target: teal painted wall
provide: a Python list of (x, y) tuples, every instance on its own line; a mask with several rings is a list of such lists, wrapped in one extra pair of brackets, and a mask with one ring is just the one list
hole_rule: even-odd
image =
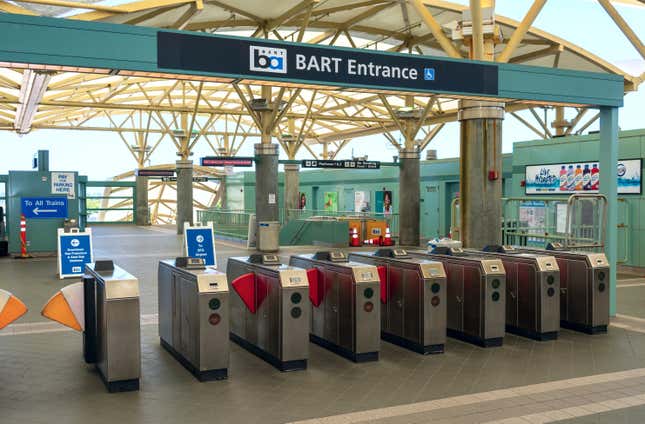
[[(524, 189), (519, 183), (525, 178), (525, 165), (539, 164), (595, 161), (599, 161), (599, 134), (565, 137), (548, 140), (536, 140), (518, 143), (514, 143), (513, 161), (512, 196), (524, 196)], [(626, 227), (618, 229), (618, 260), (626, 260), (626, 264), (636, 266), (645, 266), (645, 216), (645, 195), (619, 195), (618, 212), (618, 224), (625, 223)], [(645, 157), (645, 129), (620, 132), (619, 136), (618, 159), (636, 159)]]
[[(525, 166), (561, 162), (598, 161), (599, 134), (558, 138), (550, 140), (537, 140), (514, 143), (514, 153), (503, 156), (503, 194), (508, 197), (524, 197), (524, 188), (520, 185), (524, 178)], [(373, 211), (375, 192), (385, 189), (393, 191), (393, 204), (394, 214), (399, 212), (398, 168), (394, 167), (384, 167), (379, 170), (352, 170), (348, 171), (328, 170), (300, 171), (300, 191), (307, 195), (307, 209), (322, 209), (324, 193), (330, 191), (338, 192), (339, 210), (353, 210), (353, 202), (345, 193), (356, 191), (369, 191)], [(421, 162), (421, 237), (429, 238), (446, 235), (450, 229), (450, 203), (459, 189), (459, 169), (458, 158)], [(618, 259), (627, 259), (627, 265), (645, 266), (645, 236), (645, 195), (620, 195), (618, 222), (627, 224), (626, 228), (618, 228)], [(227, 177), (228, 209), (254, 209), (254, 172), (244, 172)], [(619, 159), (645, 158), (645, 129), (620, 132), (619, 141)], [(281, 173), (279, 177), (280, 202), (283, 194), (283, 178)]]

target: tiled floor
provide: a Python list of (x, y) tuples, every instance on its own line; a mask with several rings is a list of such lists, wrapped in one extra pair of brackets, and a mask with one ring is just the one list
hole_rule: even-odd
[[(312, 344), (308, 370), (283, 374), (237, 346), (232, 346), (229, 381), (199, 383), (159, 346), (156, 323), (156, 261), (179, 254), (181, 238), (163, 229), (107, 227), (95, 229), (96, 257), (112, 257), (119, 264), (141, 278), (142, 300), (142, 389), (138, 392), (107, 395), (95, 371), (81, 360), (81, 335), (42, 321), (38, 309), (59, 288), (71, 282), (55, 280), (55, 261), (47, 258), (28, 262), (0, 259), (0, 287), (14, 292), (33, 308), (28, 316), (0, 334), (0, 423), (204, 423), (208, 422), (261, 423), (307, 422), (312, 423), (458, 423), (491, 422), (517, 423), (548, 422), (588, 423), (645, 423), (645, 316), (638, 307), (645, 304), (645, 286), (621, 287), (618, 291), (619, 313), (607, 335), (589, 336), (564, 330), (557, 341), (539, 343), (509, 335), (501, 348), (483, 349), (449, 339), (445, 354), (424, 357), (384, 342), (379, 363), (354, 364)], [(218, 243), (218, 259), (223, 264), (227, 256), (244, 254), (244, 250), (232, 243)], [(633, 277), (623, 284), (639, 284)]]

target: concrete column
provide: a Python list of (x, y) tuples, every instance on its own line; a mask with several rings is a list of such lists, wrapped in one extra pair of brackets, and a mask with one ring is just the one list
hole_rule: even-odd
[(177, 185), (177, 199), (176, 216), (177, 234), (183, 234), (184, 228), (184, 222), (193, 223), (193, 188), (192, 184), (193, 180), (193, 162), (190, 160), (178, 160), (176, 163)]
[(600, 193), (606, 196), (608, 202), (607, 207), (607, 215), (605, 249), (605, 253), (610, 265), (610, 282), (609, 286), (610, 290), (610, 315), (615, 316), (616, 312), (616, 278), (617, 256), (617, 175), (616, 170), (618, 159), (618, 108), (600, 108), (600, 146), (599, 151), (600, 155), (599, 166), (601, 170), (600, 174), (599, 189)]
[(136, 176), (135, 179), (136, 201), (136, 220), (135, 224), (141, 226), (150, 225), (149, 206), (148, 199), (148, 177), (142, 176)]
[(409, 149), (404, 149), (400, 151), (400, 167), (399, 190), (400, 194), (399, 205), (399, 230), (400, 244), (404, 246), (418, 246), (420, 239), (420, 153), (417, 147)]
[(461, 241), (465, 247), (480, 248), (490, 244), (502, 244), (501, 230), (502, 164), (501, 142), (502, 138), (502, 122), (504, 115), (504, 104), (500, 103), (463, 100), (460, 105), (458, 118), (461, 124), (460, 143), (460, 197)]
[(279, 221), (278, 194), (278, 145), (270, 143), (260, 143), (255, 145), (256, 168), (255, 171), (256, 182), (255, 193), (255, 205), (257, 222), (264, 221)]
[(288, 211), (299, 208), (300, 199), (299, 184), (299, 164), (284, 164), (284, 208), (285, 218), (288, 222), (290, 218)]

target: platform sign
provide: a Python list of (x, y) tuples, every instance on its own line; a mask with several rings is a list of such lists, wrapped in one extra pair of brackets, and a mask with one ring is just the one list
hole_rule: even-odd
[(71, 229), (69, 233), (59, 227), (57, 236), (58, 240), (58, 274), (60, 279), (71, 277), (75, 277), (83, 275), (86, 264), (93, 262), (93, 254), (91, 229), (87, 229), (83, 233), (76, 228)]
[(68, 201), (67, 197), (23, 197), (21, 200), (21, 212), (24, 214), (26, 218), (33, 219), (67, 218), (68, 214)]
[(228, 166), (235, 167), (252, 167), (254, 163), (254, 157), (217, 157), (209, 156), (200, 158), (200, 166), (212, 166), (217, 167), (221, 166), (228, 167)]
[(61, 194), (65, 195), (70, 199), (75, 199), (75, 173), (71, 172), (51, 172), (51, 193), (59, 195)]
[(188, 257), (195, 258), (203, 258), (206, 266), (210, 266), (217, 268), (214, 240), (214, 232), (212, 222), (208, 222), (206, 225), (200, 226), (191, 226), (186, 222), (184, 226), (184, 241), (185, 253)]
[(380, 169), (381, 162), (377, 161), (349, 160), (304, 160), (300, 162), (303, 168), (320, 168), (343, 169)]

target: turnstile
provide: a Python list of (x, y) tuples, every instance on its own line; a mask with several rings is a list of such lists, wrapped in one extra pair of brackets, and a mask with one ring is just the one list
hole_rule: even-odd
[(337, 251), (333, 252), (319, 252), (315, 254), (291, 256), (289, 264), (308, 269), (310, 285), (310, 299), (312, 303), (312, 315), (310, 340), (315, 343), (355, 362), (377, 361), (380, 348), (380, 303), (378, 299), (380, 288), (379, 274), (376, 267), (355, 262), (350, 262), (344, 252)]
[(557, 339), (560, 326), (560, 272), (555, 258), (544, 253), (532, 253), (518, 251), (509, 246), (486, 246), (482, 252), (478, 251), (466, 250), (466, 253), (489, 255), (501, 259), (506, 273), (506, 331), (540, 341)]
[(505, 332), (505, 271), (501, 260), (495, 258), (465, 254), (463, 250), (459, 248), (437, 247), (430, 253), (423, 251), (409, 251), (410, 254), (439, 261), (443, 264), (447, 278), (447, 335), (465, 341), (484, 347), (501, 346)]
[(281, 371), (306, 370), (309, 353), (308, 341), (310, 306), (307, 301), (308, 291), (308, 282), (305, 270), (281, 264), (278, 256), (271, 254), (254, 254), (248, 257), (230, 257), (227, 264), (227, 276), (233, 289), (230, 299), (230, 339), (270, 363)]
[(24, 303), (10, 292), (0, 289), (0, 330), (1, 330), (28, 312), (27, 308)]
[(229, 292), (226, 274), (211, 268), (206, 268), (203, 258), (191, 258), (181, 257), (174, 260), (160, 261), (158, 269), (158, 303), (160, 344), (200, 381), (222, 380), (228, 377), (229, 351)]
[(521, 251), (542, 253), (554, 256), (560, 269), (560, 327), (591, 334), (606, 333), (609, 322), (609, 299), (610, 275), (609, 262), (603, 253), (580, 252), (567, 250), (561, 245), (557, 243), (550, 243), (546, 250), (521, 247), (517, 248)]
[(118, 392), (138, 390), (141, 371), (139, 281), (122, 268), (117, 266), (110, 260), (86, 264), (82, 282), (64, 287), (47, 302), (42, 311), (44, 316), (83, 333), (83, 348), (85, 361), (89, 364), (95, 364), (98, 371), (109, 392)]
[(387, 341), (423, 354), (443, 353), (446, 336), (446, 306), (447, 302), (446, 275), (441, 262), (420, 258), (413, 258), (404, 249), (381, 249), (374, 252), (350, 252), (349, 260), (376, 266), (380, 275), (381, 327), (381, 338)]

